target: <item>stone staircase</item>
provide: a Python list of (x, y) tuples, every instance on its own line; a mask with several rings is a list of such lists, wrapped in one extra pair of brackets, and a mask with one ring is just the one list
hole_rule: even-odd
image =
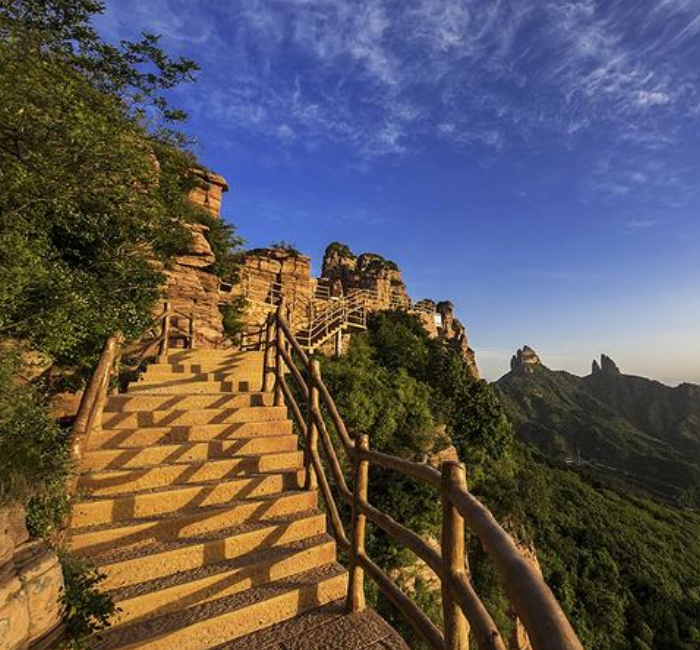
[(173, 353), (150, 365), (139, 381), (132, 384), (127, 393), (108, 397), (101, 428), (92, 434), (80, 466), (79, 501), (74, 507), (70, 533), (72, 550), (88, 557), (107, 576), (103, 586), (122, 610), (96, 649), (135, 648), (193, 650), (212, 648), (326, 606), (337, 607), (347, 590), (347, 574), (336, 562), (336, 544), (326, 532), (325, 516), (318, 508), (317, 491), (303, 491), (303, 457), (285, 407), (273, 407), (273, 395), (261, 391), (263, 353), (198, 350)]

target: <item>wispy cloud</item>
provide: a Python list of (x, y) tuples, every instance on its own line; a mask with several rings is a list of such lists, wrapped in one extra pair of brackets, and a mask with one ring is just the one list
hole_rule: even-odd
[(565, 142), (602, 128), (619, 141), (649, 150), (666, 146), (678, 138), (686, 121), (696, 122), (700, 104), (697, 58), (700, 23), (699, 0), (642, 0), (632, 3), (611, 3), (601, 0), (416, 0), (233, 0), (192, 4), (183, 0), (153, 0), (147, 4), (130, 0), (113, 0), (103, 24), (114, 35), (146, 24), (188, 50), (206, 66), (206, 90), (193, 107), (230, 128), (250, 131), (287, 145), (314, 147), (327, 142), (348, 145), (360, 158), (402, 154), (420, 149), (430, 137), (459, 146), (501, 150), (520, 139), (535, 139), (539, 133), (555, 133)]

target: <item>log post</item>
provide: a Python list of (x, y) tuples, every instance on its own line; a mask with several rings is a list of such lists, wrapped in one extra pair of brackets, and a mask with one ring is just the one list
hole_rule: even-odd
[(452, 489), (466, 489), (466, 481), (464, 465), (454, 461), (447, 461), (442, 463), (441, 499), (442, 509), (441, 551), (443, 570), (441, 584), (444, 627), (444, 650), (469, 650), (469, 627), (463, 612), (451, 596), (450, 587), (453, 578), (465, 572), (465, 545), (464, 520), (452, 503), (450, 494)]
[(264, 392), (268, 392), (272, 390), (273, 376), (271, 372), (271, 353), (272, 349), (273, 323), (274, 316), (270, 312), (266, 320), (265, 327), (263, 355), (263, 367), (262, 390)]
[(306, 469), (305, 484), (305, 490), (315, 490), (318, 485), (318, 478), (315, 471), (313, 463), (313, 455), (318, 453), (318, 427), (315, 420), (314, 413), (320, 414), (320, 406), (319, 393), (316, 382), (320, 382), (320, 364), (318, 359), (310, 359), (308, 369), (308, 383), (307, 381), (308, 395), (307, 432), (305, 444), (305, 465)]
[(354, 469), (351, 543), (349, 557), (349, 578), (346, 611), (350, 613), (363, 611), (365, 607), (364, 578), (364, 570), (361, 564), (361, 559), (365, 553), (366, 517), (362, 510), (362, 504), (368, 500), (369, 461), (360, 458), (360, 451), (367, 451), (369, 447), (369, 439), (367, 435), (355, 437), (354, 456)]
[(284, 362), (282, 354), (282, 350), (285, 346), (285, 335), (279, 321), (284, 317), (285, 312), (284, 297), (282, 296), (277, 307), (275, 335), (275, 373), (274, 396), (274, 406), (282, 406), (284, 403), (284, 397), (281, 385), (281, 381), (284, 375)]
[(160, 354), (163, 355), (167, 354), (169, 346), (170, 318), (170, 303), (165, 301), (164, 306), (164, 314), (162, 319), (161, 330), (162, 342), (161, 347)]
[(196, 330), (195, 315), (193, 311), (190, 316), (189, 328), (190, 344), (190, 349), (194, 350), (196, 348), (196, 344), (195, 340), (196, 336)]

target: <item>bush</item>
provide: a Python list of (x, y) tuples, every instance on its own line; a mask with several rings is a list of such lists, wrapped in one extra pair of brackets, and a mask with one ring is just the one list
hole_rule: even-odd
[(29, 510), (29, 523), (35, 533), (48, 531), (58, 523), (65, 512), (65, 504), (61, 497), (63, 493), (63, 485), (69, 474), (68, 433), (51, 418), (43, 393), (34, 385), (21, 382), (18, 378), (22, 362), (18, 350), (11, 351), (6, 348), (0, 350), (0, 504), (11, 502), (30, 503), (36, 507)]
[(91, 566), (86, 560), (65, 552), (59, 554), (64, 575), (65, 589), (63, 596), (64, 618), (68, 640), (66, 646), (72, 650), (86, 650), (90, 647), (87, 643), (87, 639), (93, 635), (109, 627), (111, 618), (118, 611), (113, 601), (109, 595), (100, 592), (99, 584), (107, 577)]

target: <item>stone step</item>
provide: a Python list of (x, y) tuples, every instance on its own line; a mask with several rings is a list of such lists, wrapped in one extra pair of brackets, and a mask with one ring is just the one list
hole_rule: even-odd
[(188, 382), (214, 382), (247, 381), (254, 384), (256, 382), (262, 386), (262, 372), (261, 368), (239, 369), (233, 371), (225, 370), (219, 370), (200, 372), (187, 372), (171, 371), (168, 366), (168, 370), (149, 370), (141, 375), (136, 383), (132, 383), (132, 385), (138, 385), (158, 383), (169, 383), (174, 385)]
[(274, 474), (263, 474), (245, 478), (198, 484), (188, 486), (168, 487), (146, 492), (121, 494), (108, 498), (86, 498), (73, 506), (71, 525), (78, 528), (90, 525), (95, 525), (142, 518), (173, 512), (195, 506), (201, 507), (228, 503), (237, 498), (251, 498), (275, 494), (288, 490), (302, 489), (304, 480), (303, 470)]
[(106, 633), (104, 641), (95, 646), (96, 650), (136, 649), (163, 650), (208, 650), (217, 644), (246, 635), (343, 597), (347, 588), (347, 575), (338, 564), (329, 564), (272, 583), (252, 588), (240, 593), (161, 616), (155, 619), (118, 627)]
[(230, 409), (252, 407), (273, 406), (274, 400), (274, 393), (254, 392), (226, 395), (216, 394), (185, 395), (172, 397), (156, 395), (136, 395), (122, 394), (110, 396), (107, 401), (104, 409), (105, 413), (115, 413), (149, 411), (166, 411), (172, 409), (183, 411), (209, 409)]
[(240, 499), (230, 504), (204, 507), (197, 507), (153, 517), (73, 529), (70, 544), (73, 551), (88, 554), (96, 553), (117, 546), (123, 548), (153, 541), (166, 542), (221, 530), (252, 520), (258, 521), (304, 511), (315, 508), (317, 504), (317, 492), (300, 490), (253, 499)]
[(175, 574), (170, 576), (109, 592), (120, 611), (112, 622), (113, 626), (158, 616), (213, 600), (225, 597), (331, 563), (336, 560), (336, 549), (334, 540), (326, 534), (275, 547), (254, 552), (241, 557)]
[(259, 377), (262, 379), (263, 366), (263, 358), (258, 360), (243, 362), (212, 359), (202, 359), (198, 360), (194, 359), (170, 363), (163, 362), (151, 364), (146, 368), (145, 373), (162, 373), (166, 372), (177, 373), (226, 372), (232, 374), (239, 372), (257, 372)]
[(272, 519), (247, 523), (240, 526), (233, 526), (225, 530), (171, 542), (147, 541), (135, 548), (112, 548), (92, 555), (90, 559), (106, 576), (100, 588), (111, 590), (142, 583), (232, 559), (254, 552), (261, 552), (266, 549), (321, 535), (326, 532), (326, 520), (324, 514), (316, 510), (312, 510)]
[(283, 436), (292, 435), (293, 427), (290, 420), (275, 420), (271, 421), (183, 426), (172, 426), (120, 429), (114, 429), (93, 432), (88, 439), (88, 449), (95, 449), (129, 447), (144, 447), (160, 444), (171, 444), (191, 442), (203, 442), (211, 440), (221, 440), (244, 439), (258, 437)]
[(126, 490), (137, 492), (170, 485), (180, 485), (190, 483), (197, 483), (248, 476), (258, 474), (300, 469), (303, 467), (303, 451), (281, 453), (197, 462), (188, 464), (175, 464), (155, 466), (147, 468), (118, 470), (106, 470), (84, 473), (79, 480), (79, 489), (95, 496), (122, 493)]
[(250, 351), (244, 352), (223, 350), (201, 349), (185, 350), (175, 352), (170, 352), (165, 355), (161, 355), (156, 358), (156, 364), (195, 363), (199, 361), (214, 361), (216, 360), (226, 362), (262, 362), (265, 354), (261, 351)]
[(131, 394), (168, 394), (172, 395), (189, 394), (216, 393), (259, 392), (262, 381), (260, 377), (254, 380), (238, 380), (219, 382), (197, 382), (191, 381), (183, 383), (170, 382), (143, 383), (139, 382), (130, 384), (128, 391)]
[(219, 424), (281, 420), (287, 419), (288, 415), (286, 406), (253, 406), (255, 407), (232, 408), (195, 409), (191, 410), (178, 409), (114, 413), (103, 413), (102, 426), (103, 430), (142, 427), (152, 427), (206, 424)]
[(84, 455), (81, 465), (82, 471), (96, 471), (104, 469), (119, 469), (148, 467), (159, 464), (180, 464), (206, 460), (278, 453), (297, 450), (297, 435), (275, 436), (245, 439), (213, 441), (197, 443), (185, 443), (144, 447), (124, 447), (89, 451)]

